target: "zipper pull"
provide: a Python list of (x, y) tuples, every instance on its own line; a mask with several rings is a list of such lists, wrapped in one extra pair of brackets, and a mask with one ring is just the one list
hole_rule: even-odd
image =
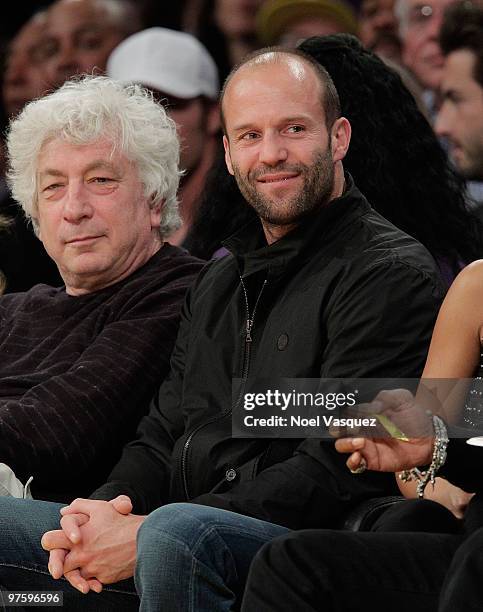
[(253, 321), (249, 319), (247, 319), (246, 324), (246, 336), (245, 340), (247, 344), (248, 343), (252, 342), (251, 332), (251, 328), (253, 323)]

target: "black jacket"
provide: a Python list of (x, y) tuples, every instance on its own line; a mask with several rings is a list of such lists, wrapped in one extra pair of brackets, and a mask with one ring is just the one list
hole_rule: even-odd
[[(348, 177), (349, 185), (345, 195), (313, 214), (288, 235), (267, 247), (259, 222), (248, 225), (224, 244), (233, 253), (206, 266), (188, 295), (171, 364), (171, 374), (139, 428), (138, 439), (127, 446), (108, 483), (91, 496), (107, 500), (122, 492), (130, 496), (138, 513), (148, 512), (167, 502), (185, 500), (219, 507), (295, 528), (336, 525), (345, 509), (365, 498), (391, 492), (395, 484), (394, 475), (371, 473), (353, 476), (345, 466), (345, 458), (335, 452), (333, 443), (315, 439), (305, 440), (235, 439), (231, 438), (231, 407), (232, 377), (240, 377), (243, 372), (261, 377), (416, 377), (421, 373), (443, 289), (434, 261), (424, 247), (388, 222), (370, 207)], [(246, 324), (259, 298), (251, 330), (252, 342), (246, 343)], [(246, 287), (249, 316), (240, 274)]]

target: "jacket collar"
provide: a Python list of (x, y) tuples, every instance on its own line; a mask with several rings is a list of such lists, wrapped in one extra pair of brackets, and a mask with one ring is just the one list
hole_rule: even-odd
[(346, 188), (342, 196), (333, 200), (322, 208), (315, 211), (309, 215), (293, 230), (271, 245), (267, 245), (262, 226), (258, 219), (250, 222), (222, 243), (235, 257), (243, 277), (268, 269), (268, 275), (272, 277), (281, 274), (291, 262), (316, 246), (320, 249), (322, 244), (329, 245), (336, 239), (342, 227), (352, 223), (359, 217), (371, 210), (370, 205), (355, 185), (351, 176), (346, 172), (345, 177)]

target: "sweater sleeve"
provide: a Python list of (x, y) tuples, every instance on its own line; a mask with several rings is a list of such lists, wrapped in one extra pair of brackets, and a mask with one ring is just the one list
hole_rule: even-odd
[(84, 473), (92, 473), (92, 483), (97, 484), (96, 474), (103, 459), (111, 467), (119, 455), (119, 448), (129, 438), (147, 407), (160, 380), (166, 376), (170, 356), (178, 328), (180, 306), (186, 291), (199, 267), (198, 263), (186, 266), (183, 272), (173, 275), (170, 282), (157, 282), (157, 290), (141, 291), (136, 299), (129, 299), (118, 318), (106, 324), (92, 342), (62, 374), (55, 375), (32, 387), (17, 399), (0, 399), (0, 460), (10, 465), (22, 480), (32, 475), (37, 485), (56, 483), (57, 488)]
[(190, 289), (182, 309), (180, 327), (171, 358), (169, 374), (151, 403), (149, 413), (141, 420), (135, 439), (124, 447), (121, 458), (112, 471), (106, 483), (91, 494), (90, 498), (108, 500), (124, 493), (130, 497), (136, 513), (144, 514), (167, 502), (171, 469), (171, 457), (174, 444), (183, 433), (184, 423), (181, 409), (185, 356), (188, 349), (188, 344), (191, 314), (190, 316)]

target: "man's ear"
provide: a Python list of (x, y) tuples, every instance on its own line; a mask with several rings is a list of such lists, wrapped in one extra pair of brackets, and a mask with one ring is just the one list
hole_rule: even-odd
[(225, 161), (228, 171), (231, 175), (234, 175), (234, 173), (230, 155), (228, 138), (224, 135), (223, 138), (223, 142), (225, 153)]
[(331, 130), (331, 148), (332, 156), (334, 161), (340, 161), (345, 157), (348, 150), (351, 136), (351, 126), (348, 120), (344, 117), (339, 117), (334, 123)]
[(151, 202), (149, 203), (150, 207), (150, 219), (152, 228), (159, 228), (161, 224), (162, 213), (165, 203), (165, 198), (155, 203)]

